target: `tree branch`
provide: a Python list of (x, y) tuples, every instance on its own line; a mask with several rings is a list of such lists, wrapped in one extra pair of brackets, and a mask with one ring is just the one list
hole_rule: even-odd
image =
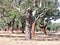
[(39, 18), (42, 18), (46, 15), (42, 13), (35, 19), (35, 23)]

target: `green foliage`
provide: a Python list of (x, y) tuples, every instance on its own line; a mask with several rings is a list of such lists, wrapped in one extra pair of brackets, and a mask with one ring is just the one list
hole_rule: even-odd
[(26, 18), (25, 16), (21, 16), (21, 20), (22, 28), (25, 28)]
[(54, 30), (52, 29), (56, 30), (60, 30), (60, 23), (55, 23), (51, 24), (51, 30)]
[[(26, 10), (33, 5), (32, 0), (25, 0), (21, 2), (22, 4), (19, 5), (17, 2), (15, 4), (13, 1), (11, 2), (9, 0), (1, 0), (2, 3), (0, 3), (1, 8), (0, 8), (0, 14), (2, 14), (3, 13), (3, 8), (5, 8), (5, 11), (7, 16), (8, 15), (8, 19), (6, 20), (6, 18), (5, 17), (3, 17), (4, 22), (7, 22), (7, 20), (9, 21), (12, 20), (14, 17), (17, 21), (16, 21), (15, 23), (16, 24), (16, 22), (19, 22), (19, 25), (25, 26), (26, 16), (21, 16), (25, 14), (21, 14), (21, 12), (23, 12), (23, 11), (26, 12)], [(33, 17), (32, 20), (36, 19), (44, 10), (45, 9), (46, 12), (46, 15), (43, 17), (44, 19), (43, 20), (43, 22), (46, 21), (49, 24), (51, 23), (49, 21), (51, 21), (52, 19), (57, 19), (60, 18), (59, 16), (59, 11), (57, 9), (56, 3), (53, 2), (53, 1), (50, 0), (41, 0), (44, 1), (45, 7), (44, 6), (40, 8), (39, 6), (40, 6), (40, 0), (37, 0), (37, 5), (38, 5), (38, 7), (34, 7), (32, 8), (33, 11), (36, 11), (34, 16), (31, 17)], [(41, 17), (39, 20), (37, 20), (36, 24), (37, 23), (37, 27), (39, 29), (39, 24), (40, 24), (40, 22), (42, 21)], [(20, 12), (17, 9), (14, 8), (17, 7), (21, 9)], [(52, 19), (50, 20), (51, 17)], [(22, 11), (22, 10), (24, 10)], [(45, 19), (45, 18), (47, 18)], [(16, 27), (16, 25), (15, 26)], [(5, 19), (4, 18), (5, 18)], [(47, 20), (47, 21), (46, 20)], [(6, 24), (6, 23), (5, 24)], [(49, 25), (48, 26), (49, 26)]]
[(20, 16), (20, 14), (16, 9), (12, 9), (8, 11), (9, 18), (12, 19), (15, 17), (15, 18), (19, 18)]
[(21, 5), (22, 9), (26, 10), (32, 5), (31, 0), (27, 0), (26, 2)]
[(37, 24), (36, 29), (39, 30), (40, 30), (40, 26), (39, 28), (41, 20), (42, 19), (38, 19), (37, 22)]

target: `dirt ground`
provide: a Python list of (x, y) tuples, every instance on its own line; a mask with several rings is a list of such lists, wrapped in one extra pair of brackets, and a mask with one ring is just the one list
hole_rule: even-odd
[(49, 33), (49, 36), (45, 37), (44, 38), (42, 33), (41, 35), (41, 32), (37, 33), (39, 32), (36, 33), (35, 38), (35, 39), (39, 39), (37, 40), (21, 40), (24, 39), (25, 34), (5, 34), (4, 32), (4, 34), (0, 32), (0, 45), (60, 45), (60, 32), (58, 33)]
[(28, 40), (13, 40), (12, 38), (8, 38), (2, 37), (4, 38), (0, 37), (0, 45), (60, 45), (60, 41), (40, 41)]

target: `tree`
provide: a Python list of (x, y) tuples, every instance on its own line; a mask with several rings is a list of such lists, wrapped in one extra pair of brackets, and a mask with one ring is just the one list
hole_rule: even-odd
[(22, 28), (21, 26), (22, 30), (21, 28), (23, 34), (25, 30), (26, 18), (25, 16), (21, 16), (21, 20)]
[[(10, 20), (13, 25), (17, 23), (13, 23), (13, 22), (19, 22), (19, 20), (21, 20), (21, 23), (22, 23), (22, 27), (24, 26), (25, 30), (26, 37), (27, 39), (31, 39), (31, 36), (32, 36), (32, 38), (34, 37), (34, 31), (36, 26), (36, 23), (38, 23), (37, 21), (40, 19), (39, 24), (43, 22), (44, 25), (43, 26), (45, 27), (41, 29), (44, 29), (44, 32), (46, 34), (45, 26), (46, 27), (44, 21), (46, 21), (46, 23), (50, 23), (48, 21), (52, 20), (52, 19), (58, 19), (60, 15), (59, 14), (59, 11), (57, 10), (56, 2), (53, 2), (51, 0), (19, 0), (19, 1), (18, 0), (1, 0), (3, 5), (0, 6), (5, 7), (2, 9), (3, 10), (3, 13), (2, 14), (4, 15), (2, 17), (8, 17), (8, 19), (10, 24)], [(23, 19), (25, 15), (25, 20)], [(21, 16), (23, 17), (21, 18)], [(26, 22), (23, 22), (26, 21)], [(14, 27), (14, 26), (11, 26)], [(10, 7), (10, 6), (12, 6)], [(5, 13), (7, 13), (5, 14)], [(18, 20), (18, 19), (20, 19)], [(22, 21), (22, 20), (24, 20)], [(27, 23), (25, 24), (25, 23)], [(14, 21), (15, 20), (15, 21)], [(17, 20), (17, 21), (16, 20)], [(25, 26), (26, 25), (26, 26)], [(32, 35), (31, 35), (32, 34)]]
[[(24, 14), (25, 16), (27, 16), (27, 13), (26, 12), (28, 12), (28, 14), (31, 14), (27, 11), (28, 8), (31, 8), (29, 10), (32, 10), (32, 13), (35, 12), (34, 16), (33, 15), (31, 15), (31, 18), (32, 16), (34, 17), (34, 20), (32, 21), (32, 36), (34, 34), (34, 29), (35, 29), (36, 21), (38, 21), (39, 18), (44, 20), (42, 21), (44, 23), (45, 18), (47, 18), (46, 20), (50, 19), (50, 18), (53, 18), (54, 19), (54, 18), (57, 19), (55, 18), (56, 15), (59, 16), (58, 14), (59, 11), (56, 9), (55, 2), (53, 2), (49, 0), (26, 0), (26, 1), (24, 1), (24, 3), (21, 2), (20, 7), (21, 10), (23, 10), (23, 12), (25, 12), (25, 13), (22, 13), (22, 11), (21, 12), (22, 13), (22, 16)], [(27, 25), (28, 31), (26, 32), (27, 33), (27, 36), (31, 34), (28, 33), (30, 31), (30, 28)], [(28, 20), (28, 24), (31, 25)], [(27, 21), (27, 19), (26, 20)], [(25, 30), (27, 30), (25, 29)], [(30, 38), (30, 36), (29, 37)], [(28, 16), (29, 17), (29, 16)], [(27, 22), (26, 23), (27, 23)], [(48, 23), (48, 22), (47, 22)], [(27, 38), (28, 38), (28, 37)]]
[[(55, 17), (56, 15), (59, 16), (58, 14), (59, 14), (59, 11), (57, 9), (55, 5), (56, 4), (50, 1), (49, 0), (47, 1), (47, 0), (42, 0), (42, 4), (43, 5), (42, 8), (41, 8), (42, 10), (39, 11), (39, 7), (38, 10), (39, 12), (41, 12), (42, 11), (44, 16), (42, 16), (43, 21), (45, 20), (45, 18), (48, 18), (46, 20), (52, 20), (50, 18)], [(32, 25), (33, 25), (32, 28), (33, 31), (32, 31), (32, 35), (34, 35), (34, 30), (35, 28), (34, 27), (35, 27), (35, 22)], [(43, 30), (44, 29), (44, 33), (47, 34), (45, 29), (46, 26), (44, 26)], [(39, 16), (37, 17), (37, 20)], [(39, 14), (38, 12), (37, 14)], [(48, 21), (47, 21), (48, 24)], [(41, 13), (40, 13), (41, 14)], [(48, 13), (48, 14), (47, 13)], [(56, 18), (55, 18), (56, 19)], [(44, 23), (44, 22), (43, 22)]]
[[(14, 3), (8, 0), (1, 0), (2, 4), (1, 2), (1, 9), (2, 7), (1, 11), (2, 9), (1, 13), (1, 17), (3, 20), (6, 26), (7, 24), (9, 28), (10, 27), (13, 29), (15, 25), (14, 25), (16, 21), (16, 18), (18, 20), (19, 18), (20, 20), (20, 12), (14, 8), (13, 4)], [(7, 18), (7, 19), (6, 20), (6, 18)], [(8, 21), (7, 22), (7, 20), (8, 20)], [(19, 21), (17, 21), (17, 22), (18, 22)], [(9, 29), (8, 28), (8, 30), (9, 30)]]
[(26, 19), (26, 26), (25, 30), (26, 34), (26, 38), (29, 39), (31, 38), (31, 21), (30, 23), (31, 19), (32, 12), (29, 8), (28, 10), (27, 14), (28, 12)]

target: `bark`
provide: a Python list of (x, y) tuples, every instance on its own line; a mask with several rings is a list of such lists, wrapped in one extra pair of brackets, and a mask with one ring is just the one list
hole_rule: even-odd
[(12, 34), (13, 32), (13, 28), (11, 26), (9, 29), (9, 33)]
[(46, 30), (46, 26), (48, 25), (40, 24), (40, 28), (41, 28), (45, 35), (47, 35)]
[[(30, 39), (31, 37), (32, 36), (32, 39), (34, 36), (35, 23), (38, 19), (44, 17), (46, 13), (46, 11), (44, 9), (43, 12), (34, 20), (34, 23), (32, 24), (32, 33), (31, 33), (31, 27), (30, 27), (31, 26), (31, 23), (30, 22), (31, 22), (31, 16), (32, 16), (32, 12), (31, 9), (28, 10), (28, 16), (27, 16), (27, 20), (26, 20), (26, 28), (25, 27), (26, 37), (27, 39)], [(34, 1), (34, 6), (36, 6), (37, 5), (37, 0), (33, 0)], [(31, 34), (32, 34), (32, 35)]]
[[(34, 30), (35, 30), (36, 22), (40, 18), (43, 17), (44, 15), (42, 15), (43, 13), (42, 13), (35, 19), (35, 21), (32, 23), (31, 37), (33, 38), (34, 37), (34, 33), (36, 32)], [(41, 15), (42, 15), (42, 16)]]
[(26, 21), (26, 28), (25, 29), (26, 39), (31, 39), (31, 32), (30, 25), (28, 21)]
[(26, 17), (26, 24), (25, 29), (26, 39), (29, 39), (27, 40), (31, 39), (31, 22), (32, 10), (30, 9), (28, 9), (27, 13), (28, 13)]
[(47, 35), (46, 29), (44, 28), (42, 29), (45, 35)]
[(24, 29), (22, 29), (22, 33), (24, 33)]
[(33, 35), (31, 35), (33, 39), (35, 31), (36, 22), (33, 22), (32, 25), (32, 29), (31, 34)]
[(18, 34), (19, 27), (18, 23), (16, 26), (16, 30)]
[(13, 28), (12, 27), (11, 20), (9, 24), (8, 22), (8, 29), (9, 33), (13, 33)]
[(37, 0), (33, 0), (34, 7), (35, 5), (37, 8), (38, 4), (37, 6)]
[(4, 31), (7, 31), (7, 27), (6, 25)]
[(13, 32), (14, 20), (10, 21), (8, 24), (7, 22), (8, 25), (8, 29), (9, 33), (13, 33)]
[(25, 28), (25, 24), (22, 24), (22, 33), (24, 33)]

